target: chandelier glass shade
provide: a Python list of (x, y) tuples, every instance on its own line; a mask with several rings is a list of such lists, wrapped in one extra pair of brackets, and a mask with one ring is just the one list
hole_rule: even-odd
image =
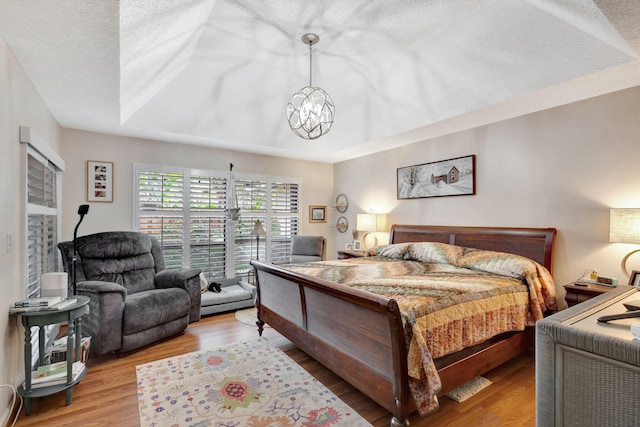
[(335, 109), (333, 101), (326, 91), (318, 87), (313, 87), (311, 80), (312, 74), (312, 63), (311, 46), (319, 41), (319, 36), (310, 33), (302, 36), (302, 41), (309, 45), (309, 72), (310, 74), (309, 85), (304, 87), (292, 95), (287, 105), (287, 118), (290, 128), (299, 136), (305, 139), (315, 139), (329, 132), (334, 120)]
[(329, 132), (333, 123), (335, 109), (332, 98), (322, 89), (318, 87), (306, 86), (293, 94), (287, 105), (287, 119), (292, 130), (299, 136), (306, 139), (315, 139)]

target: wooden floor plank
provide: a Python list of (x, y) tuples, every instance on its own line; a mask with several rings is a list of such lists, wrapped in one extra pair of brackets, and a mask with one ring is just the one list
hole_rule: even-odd
[[(122, 357), (111, 355), (90, 358), (88, 362), (89, 372), (82, 382), (74, 387), (72, 404), (66, 407), (64, 393), (32, 400), (33, 410), (32, 415), (26, 416), (23, 408), (16, 427), (68, 426), (104, 426), (139, 427), (135, 369), (137, 365), (186, 353), (215, 347), (257, 337), (256, 327), (237, 322), (233, 312), (207, 317), (196, 323), (190, 325), (184, 334)], [(411, 426), (448, 426), (453, 427), (486, 426), (535, 426), (535, 386), (533, 355), (529, 352), (484, 375), (494, 383), (462, 404), (444, 397), (440, 399), (441, 407), (434, 413), (424, 417), (414, 414), (410, 417)], [(272, 329), (266, 328), (264, 335), (272, 343), (282, 349), (297, 363), (309, 372), (376, 427), (389, 426), (390, 414), (385, 410), (304, 353)]]

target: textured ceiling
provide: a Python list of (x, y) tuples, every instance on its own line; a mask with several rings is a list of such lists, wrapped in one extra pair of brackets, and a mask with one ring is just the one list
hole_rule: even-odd
[[(342, 1), (254, 0), (0, 0), (0, 32), (57, 119), (64, 127), (328, 162), (339, 161), (640, 84), (640, 0), (589, 1), (585, 0), (459, 0), (419, 1), (359, 0)], [(285, 109), (289, 96), (309, 82), (308, 46), (299, 39), (305, 32), (317, 32), (321, 41), (313, 47), (313, 84), (327, 90), (336, 104), (336, 119), (330, 133), (311, 142), (296, 137), (286, 124)]]

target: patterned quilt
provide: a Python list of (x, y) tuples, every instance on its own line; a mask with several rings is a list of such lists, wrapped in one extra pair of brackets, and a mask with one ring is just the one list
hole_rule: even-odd
[(425, 414), (438, 408), (437, 394), (442, 386), (433, 360), (481, 342), (504, 332), (521, 330), (541, 319), (545, 310), (557, 310), (554, 282), (549, 272), (541, 265), (527, 258), (511, 254), (462, 247), (439, 243), (421, 242), (386, 245), (373, 248), (368, 257), (282, 266), (293, 271), (393, 298), (398, 302), (402, 314), (408, 348), (408, 363), (411, 391), (420, 413)]

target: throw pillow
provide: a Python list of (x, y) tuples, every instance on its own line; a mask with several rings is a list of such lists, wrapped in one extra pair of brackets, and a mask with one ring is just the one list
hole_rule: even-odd
[(208, 282), (204, 274), (204, 273), (201, 272), (199, 275), (200, 280), (201, 292), (203, 293), (207, 291), (208, 289)]

